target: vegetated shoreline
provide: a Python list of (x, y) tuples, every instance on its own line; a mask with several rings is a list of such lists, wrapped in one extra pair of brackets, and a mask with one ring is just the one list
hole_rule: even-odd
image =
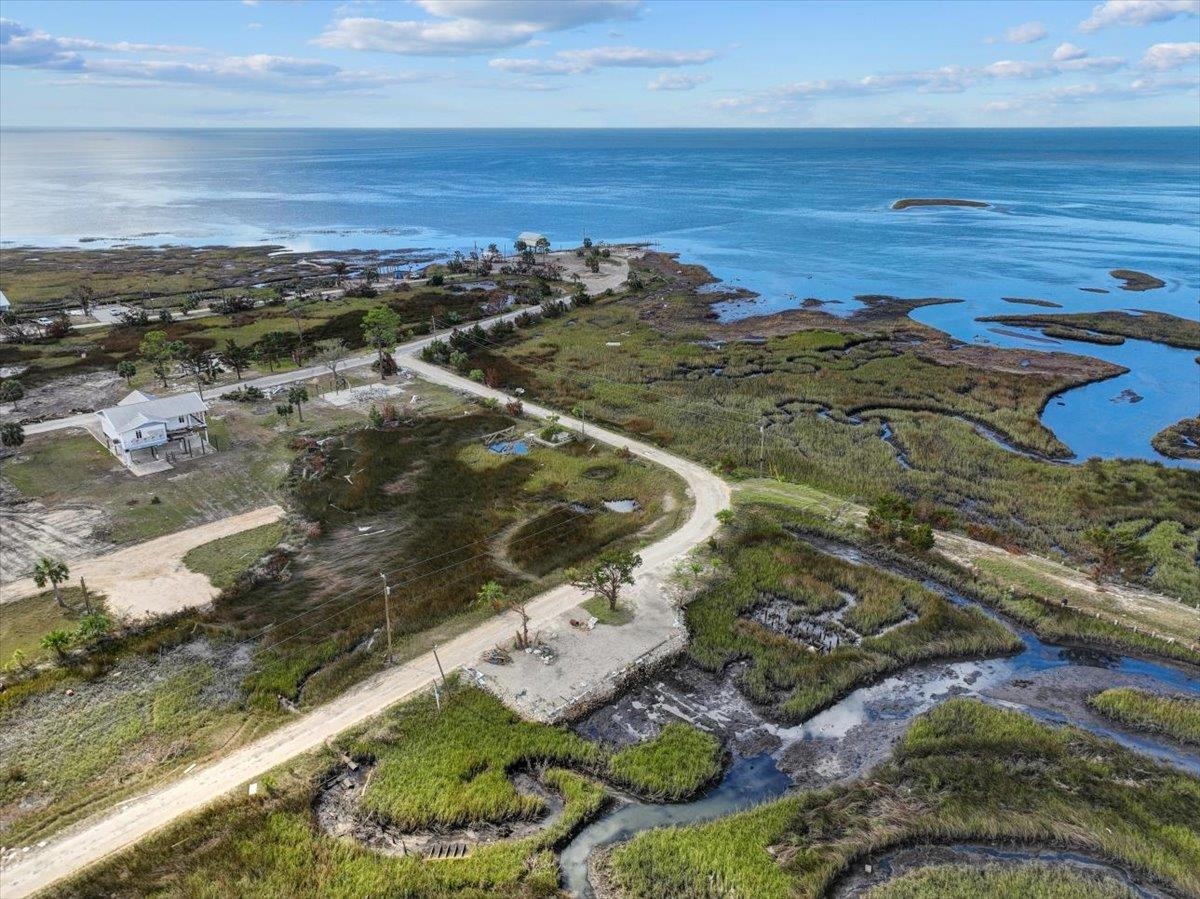
[(1062, 308), (1062, 304), (1047, 300), (1030, 298), (1012, 297), (1001, 297), (1002, 301), (1007, 303), (1019, 305), (1025, 305), (1048, 308)]
[(1200, 417), (1183, 419), (1162, 429), (1152, 437), (1151, 442), (1154, 449), (1163, 455), (1175, 459), (1200, 460)]
[(1134, 688), (1113, 688), (1089, 698), (1088, 703), (1091, 708), (1106, 718), (1131, 729), (1165, 736), (1185, 745), (1200, 746), (1200, 700), (1185, 696), (1160, 693)]
[[(1192, 895), (1200, 885), (1195, 866), (1194, 820), (1200, 785), (1194, 776), (1148, 761), (1118, 744), (1074, 727), (1052, 726), (1018, 712), (960, 696), (941, 703), (909, 725), (889, 760), (874, 768), (869, 778), (795, 794), (716, 821), (683, 828), (643, 832), (614, 851), (610, 867), (616, 884), (629, 897), (696, 895), (714, 881), (730, 894), (772, 897), (828, 895), (830, 887), (856, 865), (900, 846), (938, 843), (1033, 844), (1057, 846), (1132, 867), (1143, 878)], [(1127, 779), (1113, 778), (1114, 771), (1127, 772)]]
[(993, 205), (987, 202), (967, 199), (947, 198), (904, 198), (895, 201), (891, 206), (892, 210), (898, 211), (918, 207), (954, 207), (977, 208), (989, 208)]
[(1142, 340), (1182, 349), (1200, 349), (1200, 322), (1165, 313), (1152, 311), (1141, 311), (1137, 315), (1115, 309), (1101, 312), (1051, 313), (982, 316), (975, 320), (982, 322), (993, 322), (1040, 329), (1045, 336), (1102, 343), (1121, 343), (1127, 338)]
[(1120, 289), (1138, 292), (1165, 287), (1165, 281), (1146, 273), (1130, 269), (1113, 269), (1109, 274), (1114, 278), (1125, 282)]

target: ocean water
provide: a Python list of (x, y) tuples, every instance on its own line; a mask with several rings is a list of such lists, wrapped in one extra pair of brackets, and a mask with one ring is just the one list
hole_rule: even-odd
[[(276, 243), (297, 249), (431, 248), (446, 251), (494, 242), (508, 244), (519, 230), (544, 231), (556, 245), (576, 245), (583, 235), (610, 241), (649, 241), (704, 265), (730, 283), (758, 291), (759, 300), (720, 307), (729, 317), (787, 308), (808, 297), (839, 301), (830, 311), (850, 311), (861, 294), (952, 297), (964, 302), (920, 309), (914, 317), (964, 340), (1035, 350), (1057, 349), (1107, 358), (1132, 370), (1125, 376), (1070, 391), (1049, 403), (1043, 419), (1078, 456), (1158, 458), (1148, 440), (1159, 428), (1200, 411), (1200, 372), (1195, 353), (1131, 341), (1116, 348), (1001, 334), (975, 318), (989, 314), (1049, 311), (1003, 303), (1003, 296), (1052, 300), (1070, 311), (1101, 309), (1159, 310), (1194, 319), (1200, 312), (1200, 129), (899, 130), (793, 130), (410, 131), (406, 130), (106, 131), (7, 130), (0, 133), (0, 239), (7, 245), (217, 244)], [(904, 196), (947, 196), (985, 200), (992, 208), (890, 210), (891, 201)], [(1166, 288), (1142, 293), (1124, 292), (1107, 272), (1131, 267), (1163, 278)], [(1121, 401), (1128, 388), (1142, 399)]]

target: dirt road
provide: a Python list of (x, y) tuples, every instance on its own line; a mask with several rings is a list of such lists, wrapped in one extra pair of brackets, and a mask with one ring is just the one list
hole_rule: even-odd
[[(71, 583), (83, 576), (91, 590), (106, 594), (110, 611), (118, 615), (133, 617), (172, 612), (210, 602), (219, 592), (204, 575), (189, 570), (183, 563), (183, 557), (188, 551), (213, 540), (276, 521), (285, 513), (279, 505), (272, 505), (210, 523), (170, 534), (106, 555), (70, 562)], [(29, 577), (0, 587), (0, 605), (42, 592)]]
[[(295, 722), (175, 782), (147, 792), (56, 837), (45, 846), (21, 854), (14, 863), (0, 870), (0, 892), (8, 899), (27, 896), (135, 842), (302, 753), (317, 749), (328, 739), (428, 687), (438, 672), (432, 653), (376, 675), (335, 700), (300, 717)], [(694, 506), (683, 526), (641, 551), (643, 561), (633, 593), (657, 596), (677, 561), (717, 530), (716, 513), (730, 505), (730, 489), (724, 481), (700, 465), (588, 423), (589, 439), (628, 449), (636, 455), (673, 470), (688, 482)], [(513, 622), (501, 615), (439, 647), (442, 665), (448, 670), (475, 665), (483, 651), (510, 637)], [(547, 591), (529, 604), (535, 626), (554, 619), (578, 605), (584, 597), (576, 589), (566, 586)], [(505, 399), (504, 394), (409, 357), (398, 361), (430, 381), (479, 395)], [(630, 640), (626, 659), (608, 659), (606, 665), (633, 662), (642, 652), (640, 641)], [(544, 418), (551, 410), (526, 402), (526, 413)], [(412, 354), (427, 340), (401, 347), (401, 353)], [(559, 420), (568, 427), (579, 427), (579, 423), (565, 416)]]

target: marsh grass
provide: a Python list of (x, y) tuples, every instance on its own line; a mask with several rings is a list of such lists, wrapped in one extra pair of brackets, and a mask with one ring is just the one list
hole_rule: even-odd
[(294, 761), (263, 780), (266, 796), (231, 798), (154, 836), (52, 891), (55, 896), (297, 897), (533, 897), (558, 895), (558, 867), (553, 851), (599, 812), (609, 797), (594, 778), (612, 778), (644, 795), (687, 796), (704, 786), (721, 764), (717, 742), (683, 724), (669, 727), (652, 743), (613, 755), (564, 728), (522, 721), (488, 693), (459, 685), (452, 679), (439, 716), (432, 696), (422, 696), (389, 711), (382, 718), (341, 741), (343, 747), (376, 765), (362, 803), (373, 813), (401, 826), (433, 829), (465, 823), (500, 823), (537, 817), (543, 810), (540, 800), (517, 794), (506, 774), (515, 770), (536, 770), (547, 785), (561, 793), (566, 803), (561, 817), (532, 836), (477, 846), (466, 859), (437, 862), (380, 855), (349, 840), (332, 838), (316, 830), (310, 810), (317, 793), (338, 758), (328, 749)]
[(657, 737), (647, 742), (629, 746), (617, 752), (609, 759), (608, 775), (620, 783), (628, 785), (641, 794), (657, 801), (676, 801), (695, 794), (699, 788), (713, 781), (720, 774), (722, 757), (719, 739), (711, 734), (680, 722), (673, 722), (666, 725)]
[(1017, 866), (1001, 864), (978, 865), (950, 864), (930, 866), (911, 871), (873, 888), (864, 894), (865, 899), (1132, 899), (1136, 894), (1128, 887), (1111, 876), (1090, 874), (1044, 863), (1030, 863)]
[(1070, 727), (1052, 728), (1020, 713), (965, 699), (950, 699), (914, 722), (898, 745), (892, 760), (857, 782), (791, 797), (708, 824), (644, 832), (613, 852), (610, 869), (621, 895), (630, 899), (729, 895), (813, 899), (823, 895), (852, 862), (907, 843), (1006, 842), (1073, 848), (1121, 863), (1185, 895), (1200, 895), (1200, 780)]
[[(751, 662), (741, 678), (741, 687), (757, 702), (772, 705), (786, 720), (802, 720), (857, 687), (918, 661), (996, 655), (1017, 651), (1021, 643), (1006, 627), (975, 609), (960, 608), (914, 582), (865, 566), (857, 566), (816, 550), (786, 532), (770, 511), (748, 511), (716, 550), (725, 575), (687, 606), (686, 617), (692, 639), (688, 649), (690, 657), (707, 670), (718, 670), (740, 658)], [(844, 617), (862, 626), (864, 637), (859, 645), (841, 644), (827, 652), (813, 652), (796, 640), (773, 631), (746, 617), (757, 605), (772, 598), (783, 598), (809, 611), (831, 609), (832, 596), (843, 603), (842, 592), (854, 595), (860, 603)], [(881, 629), (911, 614), (915, 619), (879, 634)]]
[(1200, 700), (1183, 696), (1167, 696), (1136, 688), (1125, 687), (1106, 690), (1088, 699), (1089, 705), (1103, 715), (1119, 723), (1138, 730), (1160, 733), (1187, 744), (1200, 745)]
[[(909, 335), (842, 333), (823, 329), (803, 330), (756, 345), (732, 342), (719, 346), (701, 344), (707, 333), (665, 333), (646, 321), (636, 299), (617, 298), (538, 324), (478, 353), (473, 364), (495, 371), (507, 387), (523, 387), (540, 400), (564, 410), (580, 403), (591, 419), (679, 451), (737, 477), (753, 475), (759, 464), (759, 423), (766, 426), (766, 469), (770, 475), (868, 504), (887, 491), (956, 511), (959, 520), (995, 529), (1006, 538), (1043, 554), (1058, 546), (1077, 559), (1087, 556), (1081, 535), (1089, 526), (1142, 518), (1179, 522), (1188, 533), (1200, 526), (1200, 493), (1196, 473), (1132, 460), (1090, 461), (1080, 465), (1053, 465), (1014, 453), (978, 434), (971, 422), (983, 422), (1026, 450), (1062, 455), (1066, 448), (1039, 422), (1040, 407), (1074, 377), (938, 364), (923, 358)], [(887, 420), (913, 468), (898, 466), (894, 449), (879, 439), (877, 422), (855, 425), (848, 416)], [(696, 298), (665, 288), (654, 295), (657, 303), (695, 306)], [(619, 352), (606, 345), (619, 333)]]

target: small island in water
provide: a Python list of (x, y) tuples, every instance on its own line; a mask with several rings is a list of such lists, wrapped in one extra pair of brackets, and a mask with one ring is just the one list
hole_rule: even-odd
[(891, 206), (891, 210), (902, 210), (914, 207), (935, 206), (945, 206), (979, 208), (988, 208), (991, 204), (985, 202), (973, 200), (949, 198), (904, 198), (896, 201)]
[(1124, 269), (1111, 270), (1110, 275), (1116, 279), (1125, 281), (1121, 289), (1136, 292), (1157, 289), (1165, 286), (1165, 281), (1156, 277), (1136, 270)]

